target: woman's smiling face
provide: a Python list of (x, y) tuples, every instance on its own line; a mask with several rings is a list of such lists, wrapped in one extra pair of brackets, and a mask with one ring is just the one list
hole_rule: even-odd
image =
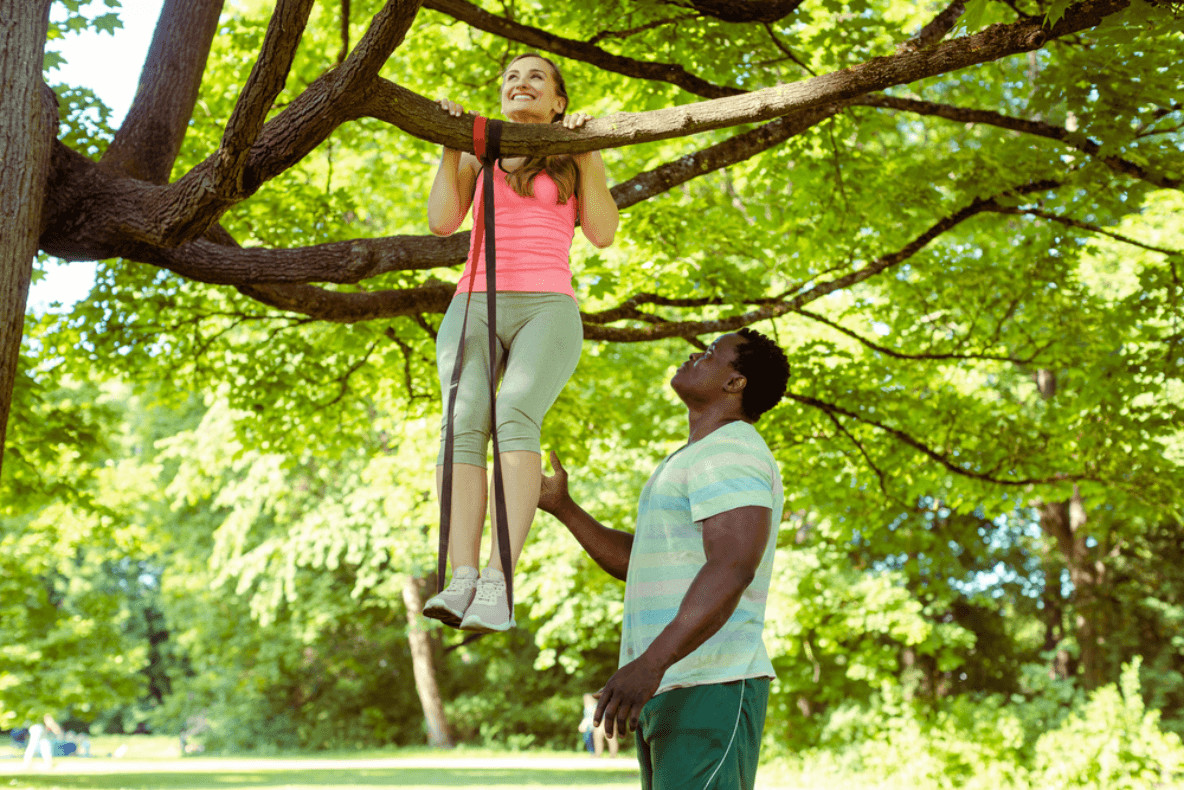
[(567, 103), (566, 97), (561, 94), (556, 75), (550, 64), (541, 58), (533, 56), (526, 56), (513, 61), (503, 74), (501, 90), (502, 115), (510, 120), (522, 123), (549, 123), (563, 114)]

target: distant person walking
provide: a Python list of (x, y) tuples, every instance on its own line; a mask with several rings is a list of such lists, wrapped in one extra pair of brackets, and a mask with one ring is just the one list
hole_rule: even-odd
[(27, 767), (32, 764), (34, 757), (39, 753), (46, 767), (52, 768), (56, 742), (63, 738), (63, 731), (61, 727), (51, 714), (46, 714), (43, 719), (43, 723), (36, 723), (29, 727), (29, 739), (24, 756), (24, 763)]

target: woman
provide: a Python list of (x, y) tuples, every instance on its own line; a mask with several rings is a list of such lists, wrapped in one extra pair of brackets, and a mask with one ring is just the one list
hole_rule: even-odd
[[(445, 147), (429, 198), (429, 226), (435, 235), (449, 235), (458, 229), (475, 198), (481, 204), (478, 177), (494, 179), (498, 293), (496, 303), (500, 355), (495, 364), (503, 376), (498, 394), (498, 431), (512, 566), (516, 565), (536, 510), (542, 473), (540, 438), (541, 421), (576, 368), (582, 346), (582, 325), (571, 282), (569, 252), (577, 217), (584, 235), (598, 248), (611, 245), (619, 220), (599, 152), (543, 157), (506, 157), (485, 173), (474, 155)], [(515, 624), (506, 596), (505, 574), (514, 570), (501, 567), (495, 528), (488, 565), (479, 575), (477, 569), (487, 496), (485, 461), (490, 427), (484, 250), (471, 249), (466, 267), (437, 337), (438, 369), (443, 392), (447, 392), (455, 360), (472, 269), (476, 268), (454, 423), (454, 456), (450, 554), (453, 575), (447, 588), (426, 603), (423, 614), (469, 631), (506, 631)], [(500, 93), (502, 116), (516, 123), (563, 123), (569, 130), (581, 127), (590, 116), (584, 113), (566, 114), (568, 98), (562, 75), (550, 60), (532, 53), (514, 59), (502, 76)], [(444, 98), (439, 106), (454, 116), (463, 114), (462, 106)], [(437, 465), (437, 491), (442, 487), (443, 445)]]

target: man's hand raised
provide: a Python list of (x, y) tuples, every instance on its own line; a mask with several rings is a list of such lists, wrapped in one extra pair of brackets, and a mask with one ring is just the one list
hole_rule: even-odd
[(541, 479), (540, 494), (538, 508), (548, 513), (555, 514), (560, 507), (566, 503), (571, 501), (568, 489), (568, 474), (561, 464), (556, 452), (552, 450), (550, 454), (551, 467), (554, 472), (551, 476), (543, 475)]

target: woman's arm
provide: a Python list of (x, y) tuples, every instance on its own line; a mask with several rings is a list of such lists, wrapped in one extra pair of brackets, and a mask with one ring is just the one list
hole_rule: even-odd
[(428, 207), (429, 228), (433, 234), (443, 236), (453, 234), (460, 226), (472, 203), (478, 169), (475, 165), (477, 161), (471, 154), (444, 147), (440, 164), (430, 192)]
[[(443, 236), (453, 234), (463, 221), (472, 202), (479, 163), (475, 156), (461, 151), (444, 147), (441, 161), (429, 195), (428, 210), (429, 228), (433, 234)], [(464, 110), (458, 103), (445, 99), (439, 102), (442, 109), (454, 116), (459, 116)]]
[(600, 151), (591, 151), (573, 156), (580, 173), (578, 195), (578, 205), (581, 228), (587, 239), (597, 247), (604, 248), (612, 245), (619, 222), (619, 212), (607, 185), (607, 174)]
[[(607, 174), (600, 151), (590, 151), (572, 155), (579, 171), (578, 210), (582, 230), (587, 239), (597, 247), (604, 248), (612, 245), (619, 222), (619, 213), (607, 185)], [(579, 129), (593, 116), (581, 111), (564, 116), (563, 125), (569, 129)]]

